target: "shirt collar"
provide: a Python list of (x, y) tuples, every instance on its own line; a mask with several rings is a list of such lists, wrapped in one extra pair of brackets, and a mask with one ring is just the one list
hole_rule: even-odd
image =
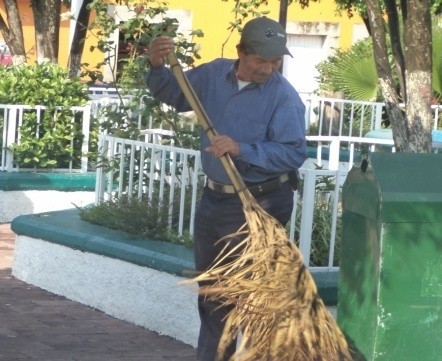
[[(229, 70), (225, 78), (233, 82), (237, 82), (236, 70), (238, 66), (239, 60), (238, 58), (232, 65)], [(255, 83), (251, 83), (246, 87), (255, 87), (261, 90), (265, 87), (268, 82), (272, 80), (273, 77), (272, 77), (266, 82), (261, 84)]]
[(226, 75), (226, 79), (228, 79), (232, 81), (232, 82), (236, 82), (237, 80), (236, 73), (237, 65), (239, 60), (236, 60), (231, 66), (227, 74)]

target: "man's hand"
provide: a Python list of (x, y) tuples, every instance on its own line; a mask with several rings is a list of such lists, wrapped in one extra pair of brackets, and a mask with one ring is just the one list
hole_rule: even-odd
[(213, 137), (212, 141), (212, 145), (204, 149), (211, 154), (216, 157), (220, 157), (226, 154), (228, 154), (233, 157), (238, 156), (240, 151), (239, 144), (231, 138), (225, 135), (218, 135)]
[(149, 45), (149, 61), (152, 67), (159, 67), (163, 65), (164, 61), (164, 57), (174, 48), (174, 44), (172, 38), (165, 36), (160, 36), (153, 39)]

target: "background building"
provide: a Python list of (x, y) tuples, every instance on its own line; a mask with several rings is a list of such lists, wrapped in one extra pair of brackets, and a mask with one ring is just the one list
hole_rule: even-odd
[[(365, 26), (360, 18), (356, 16), (350, 18), (345, 14), (337, 17), (335, 4), (333, 0), (323, 0), (319, 2), (312, 2), (309, 7), (302, 9), (298, 3), (294, 3), (288, 7), (287, 18), (288, 47), (294, 57), (285, 56), (283, 73), (300, 93), (312, 93), (317, 87), (317, 77), (316, 65), (330, 55), (337, 48), (347, 49), (356, 41), (368, 35)], [(203, 1), (193, 0), (169, 0), (169, 15), (178, 19), (180, 24), (179, 31), (187, 35), (192, 29), (202, 29), (205, 37), (194, 39), (200, 46), (201, 59), (197, 63), (205, 62), (217, 57), (236, 57), (236, 45), (240, 37), (235, 30), (232, 35), (228, 29), (229, 22), (234, 20), (232, 10), (234, 2), (224, 2), (220, 0)], [(114, 6), (112, 9), (114, 16), (122, 21), (133, 15), (125, 6)], [(266, 9), (270, 11), (268, 17), (278, 20), (280, 1), (271, 1)], [(105, 70), (105, 79), (110, 79), (110, 66)], [(118, 34), (114, 34), (114, 40), (118, 42)]]
[[(317, 88), (316, 71), (315, 66), (333, 52), (335, 48), (347, 49), (356, 41), (368, 35), (362, 20), (357, 15), (350, 18), (345, 14), (338, 16), (336, 12), (336, 7), (333, 0), (322, 0), (318, 2), (311, 2), (309, 7), (302, 9), (298, 2), (289, 5), (287, 13), (287, 20), (288, 46), (294, 58), (286, 56), (283, 69), (283, 73), (296, 88), (302, 93), (310, 93)], [(234, 20), (232, 10), (234, 6), (234, 1), (210, 0), (205, 1), (195, 0), (169, 0), (167, 16), (177, 18), (179, 22), (179, 31), (188, 35), (192, 29), (202, 29), (205, 37), (193, 39), (199, 44), (201, 57), (196, 64), (208, 61), (217, 57), (236, 57), (236, 45), (239, 39), (239, 35), (236, 31), (232, 33), (228, 30), (229, 22)], [(29, 5), (29, 1), (17, 0), (24, 32), (26, 53), (30, 59), (35, 58), (35, 39), (32, 12)], [(70, 45), (75, 24), (74, 20), (61, 20), (60, 29), (60, 40), (59, 61), (60, 65), (67, 65)], [(82, 61), (91, 64), (96, 64), (103, 61), (103, 54), (96, 50), (91, 52), (91, 46), (95, 45), (97, 38), (90, 33), (86, 41)], [(116, 20), (122, 22), (132, 17), (136, 14), (125, 6), (115, 5), (110, 7), (109, 12)], [(112, 63), (104, 68), (104, 81), (111, 81), (118, 55), (124, 56), (124, 52), (117, 49), (116, 54), (106, 54)], [(278, 20), (280, 8), (280, 1), (269, 1), (269, 5), (259, 10), (269, 10), (268, 17)], [(76, 14), (83, 0), (71, 0), (71, 13)], [(117, 30), (110, 38), (122, 49), (127, 44), (122, 44)], [(5, 18), (4, 3), (0, 2), (0, 11)]]

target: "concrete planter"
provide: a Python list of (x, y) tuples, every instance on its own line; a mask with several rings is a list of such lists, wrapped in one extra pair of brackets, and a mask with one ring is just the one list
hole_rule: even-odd
[(13, 231), (17, 234), (12, 274), (23, 281), (72, 300), (97, 309), (115, 317), (171, 337), (190, 345), (196, 346), (199, 321), (196, 303), (197, 295), (195, 285), (184, 285), (185, 275), (191, 273), (193, 268), (192, 251), (180, 246), (157, 241), (139, 240), (119, 235), (107, 229), (82, 222), (75, 209), (32, 216), (21, 216), (14, 219), (11, 225)]
[(20, 172), (0, 172), (0, 223), (9, 223), (16, 217), (21, 215), (30, 214), (74, 208), (77, 206), (81, 207), (95, 202), (95, 173), (42, 173)]
[[(16, 234), (15, 254), (12, 272), (14, 276), (28, 283), (86, 305), (95, 308), (115, 317), (171, 337), (195, 347), (197, 343), (199, 324), (196, 284), (183, 284), (194, 272), (193, 251), (186, 247), (165, 242), (128, 237), (106, 228), (90, 224), (81, 220), (77, 209), (67, 210), (15, 217), (11, 224), (12, 229)], [(337, 296), (337, 271), (335, 272), (314, 272), (313, 274), (324, 302), (331, 306), (330, 310), (334, 315)]]

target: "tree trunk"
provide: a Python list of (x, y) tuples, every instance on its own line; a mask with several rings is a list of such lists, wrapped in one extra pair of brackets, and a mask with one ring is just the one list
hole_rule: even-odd
[(388, 24), (389, 32), (391, 43), (392, 54), (395, 62), (398, 80), (399, 80), (400, 90), (400, 96), (402, 101), (406, 102), (406, 93), (405, 70), (404, 57), (402, 49), (400, 31), (400, 23), (398, 11), (395, 0), (385, 0), (386, 11), (388, 18)]
[[(375, 60), (382, 92), (385, 100), (387, 113), (393, 130), (393, 138), (397, 151), (404, 152), (428, 152), (432, 151), (431, 140), (432, 114), (431, 109), (431, 25), (430, 2), (419, 0), (400, 0), (403, 22), (403, 39), (405, 77), (403, 81), (405, 104), (405, 113), (400, 107), (400, 97), (395, 85), (388, 59), (385, 24), (378, 0), (366, 0), (367, 11), (371, 26)], [(390, 24), (390, 35), (392, 44), (398, 48), (394, 51), (399, 51), (398, 34), (396, 24)], [(385, 0), (389, 14), (395, 22), (396, 1)]]
[(385, 24), (383, 19), (383, 15), (378, 0), (366, 0), (367, 12), (370, 24), (376, 66), (378, 74), (380, 85), (384, 98), (386, 106), (386, 110), (392, 127), (394, 143), (397, 151), (404, 151), (407, 147), (408, 137), (406, 124), (406, 120), (404, 112), (400, 107), (400, 100), (395, 85), (390, 65), (388, 59)]
[(26, 54), (24, 44), (24, 40), (21, 21), (16, 0), (4, 0), (7, 18), (7, 23), (0, 14), (0, 30), (7, 46), (13, 56), (13, 65), (21, 64), (26, 62)]
[(54, 63), (58, 62), (60, 16), (61, 8), (61, 0), (31, 0), (31, 5), (33, 12), (35, 30), (37, 57), (37, 62), (50, 61)]
[(78, 17), (76, 20), (76, 24), (70, 50), (69, 59), (69, 73), (70, 77), (78, 76), (81, 66), (81, 59), (84, 48), (84, 43), (87, 32), (89, 21), (90, 11), (87, 6), (93, 0), (84, 0), (81, 6)]
[(411, 152), (431, 152), (432, 148), (431, 132), (433, 124), (433, 117), (431, 109), (432, 75), (432, 32), (430, 6), (428, 1), (416, 0), (408, 0), (402, 10), (404, 22), (404, 33), (403, 38), (406, 69), (407, 99), (406, 107), (407, 121), (407, 126), (409, 135), (408, 144), (404, 151)]

